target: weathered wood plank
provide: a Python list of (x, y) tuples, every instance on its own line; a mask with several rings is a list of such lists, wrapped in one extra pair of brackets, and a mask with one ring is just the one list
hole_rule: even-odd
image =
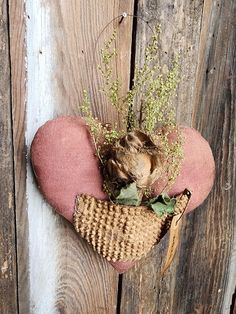
[[(142, 16), (147, 20), (157, 17), (162, 25), (161, 50), (168, 52), (159, 56), (164, 64), (168, 60), (168, 56), (180, 49), (182, 56), (182, 80), (179, 86), (176, 104), (178, 112), (178, 120), (182, 123), (191, 124), (201, 131), (211, 144), (216, 160), (217, 173), (215, 186), (209, 198), (202, 206), (186, 217), (183, 229), (180, 249), (173, 264), (164, 278), (160, 277), (160, 267), (166, 250), (167, 238), (162, 242), (150, 255), (136, 266), (136, 270), (132, 270), (123, 276), (121, 307), (121, 313), (186, 313), (228, 313), (235, 287), (235, 229), (236, 219), (234, 207), (235, 197), (235, 71), (235, 33), (236, 18), (234, 1), (205, 1), (203, 6), (203, 1), (184, 2), (180, 1), (159, 1), (143, 0), (139, 2), (137, 14)], [(150, 35), (149, 28), (138, 21), (136, 55), (137, 62), (142, 61), (143, 50), (146, 40)]]
[[(149, 26), (154, 27), (157, 23), (161, 23), (160, 50), (159, 56), (162, 66), (170, 65), (174, 55), (180, 53), (181, 77), (177, 93), (176, 104), (178, 116), (178, 120), (182, 123), (191, 125), (193, 89), (197, 65), (199, 37), (202, 12), (202, 1), (183, 2), (178, 0), (160, 2), (142, 0), (138, 2), (137, 15), (149, 22)], [(173, 294), (176, 283), (175, 271), (178, 258), (178, 253), (169, 271), (162, 278), (160, 274), (161, 266), (166, 253), (168, 239), (166, 236), (157, 247), (144, 259), (139, 262), (134, 269), (123, 276), (122, 286), (121, 313), (129, 313), (133, 311), (140, 313), (176, 313), (171, 311), (173, 299)], [(137, 25), (136, 54), (136, 63), (142, 65), (145, 47), (152, 33), (147, 24), (142, 21), (138, 20)]]
[(28, 251), (28, 222), (26, 206), (26, 160), (25, 137), (25, 113), (26, 91), (26, 76), (25, 53), (25, 29), (24, 6), (24, 1), (22, 0), (17, 1), (11, 0), (9, 2), (9, 15), (10, 37), (10, 50), (11, 72), (12, 100), (13, 141), (14, 145), (15, 187), (16, 224), (17, 238), (17, 264), (19, 288), (18, 293), (19, 313), (29, 313), (29, 274)]
[(0, 182), (0, 261), (0, 313), (4, 314), (13, 313), (17, 313), (17, 280), (16, 257), (15, 234), (15, 217), (14, 194), (14, 178), (12, 133), (11, 110), (11, 82), (10, 71), (9, 48), (9, 37), (8, 20), (7, 1), (1, 0), (0, 3), (0, 70), (1, 74), (0, 83), (0, 103), (1, 107), (0, 116), (0, 171), (1, 175)]
[[(201, 275), (197, 274), (197, 268), (195, 272), (195, 288), (201, 288), (196, 295), (193, 285), (187, 284), (181, 293), (179, 290), (180, 297), (188, 291), (198, 299), (205, 312), (210, 313), (230, 313), (235, 313), (236, 309), (231, 306), (236, 287), (236, 221), (235, 208), (236, 194), (235, 190), (236, 176), (236, 77), (236, 4), (234, 0), (225, 1), (205, 1), (199, 54), (198, 73), (195, 87), (196, 95), (194, 107), (193, 123), (211, 143), (216, 160), (217, 177), (214, 190), (209, 199), (207, 212), (201, 212), (199, 224), (205, 222), (205, 241), (202, 241), (202, 247), (199, 259), (199, 271), (201, 268)], [(193, 250), (193, 254), (197, 254), (196, 244)], [(191, 306), (184, 305), (190, 312)], [(203, 291), (209, 291), (210, 295), (206, 295)], [(205, 253), (203, 244), (208, 249)], [(208, 281), (205, 277), (208, 272)], [(202, 284), (197, 286), (198, 281)]]
[[(114, 20), (99, 38), (101, 30), (109, 22), (124, 11), (132, 12), (133, 1), (74, 1), (54, 1), (26, 0), (27, 29), (28, 93), (27, 97), (26, 138), (27, 150), (30, 145), (37, 128), (50, 118), (63, 114), (80, 114), (79, 105), (82, 99), (83, 89), (89, 89), (93, 105), (93, 112), (104, 121), (114, 122), (119, 120), (117, 114), (110, 108), (98, 91), (100, 87), (100, 81), (96, 68), (97, 56), (93, 67), (95, 44), (98, 38), (97, 50), (113, 30), (112, 25), (118, 25), (118, 19)], [(29, 238), (28, 242), (29, 250), (30, 304), (29, 311), (33, 313), (114, 313), (116, 309), (116, 302), (118, 279), (118, 275), (108, 263), (94, 252), (86, 243), (77, 236), (70, 225), (56, 214), (46, 203), (36, 188), (28, 160), (27, 177), (28, 225)], [(132, 21), (127, 20), (119, 27), (117, 47), (118, 51), (117, 68), (117, 74), (123, 78), (124, 89), (128, 89), (129, 79), (129, 67)]]
[(136, 53), (135, 59), (137, 65), (142, 65), (144, 57), (144, 50), (152, 34), (150, 27), (154, 28), (157, 23), (160, 23), (161, 27), (159, 58), (165, 72), (166, 66), (171, 66), (173, 60), (175, 56), (180, 56), (181, 78), (179, 85), (175, 102), (177, 110), (177, 118), (180, 123), (189, 125), (191, 121), (193, 109), (192, 105), (194, 92), (194, 85), (196, 77), (196, 73), (201, 22), (203, 2), (202, 0), (196, 0), (185, 3), (179, 0), (163, 1), (159, 2), (154, 0), (138, 0), (137, 15), (149, 22), (148, 25), (138, 18), (137, 24)]
[(115, 109), (111, 107), (105, 96), (99, 91), (102, 87), (103, 81), (97, 67), (101, 61), (99, 53), (105, 41), (109, 40), (115, 28), (117, 31), (117, 58), (115, 58), (113, 67), (116, 71), (116, 75), (122, 79), (122, 84), (121, 97), (127, 90), (129, 83), (131, 44), (131, 36), (132, 20), (128, 19), (119, 25), (119, 20), (118, 16), (124, 12), (133, 12), (133, 0), (128, 2), (124, 0), (120, 1), (104, 1), (89, 1), (86, 5), (81, 1), (72, 1), (69, 5), (68, 1), (63, 1), (59, 3), (53, 1), (46, 3), (45, 8), (52, 12), (56, 12), (52, 18), (51, 25), (56, 31), (54, 37), (49, 39), (55, 43), (53, 48), (54, 60), (53, 68), (55, 80), (53, 87), (53, 94), (57, 100), (56, 108), (58, 115), (68, 113), (78, 114), (80, 111), (79, 105), (82, 98), (82, 93), (84, 89), (88, 90), (93, 104), (93, 112), (102, 121), (111, 123), (118, 122), (119, 126), (121, 122)]

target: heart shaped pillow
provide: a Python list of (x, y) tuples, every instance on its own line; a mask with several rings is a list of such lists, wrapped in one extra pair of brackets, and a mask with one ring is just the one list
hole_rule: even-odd
[[(176, 180), (168, 194), (172, 196), (176, 195), (180, 193), (186, 188), (192, 192), (192, 196), (189, 203), (187, 208), (186, 213), (193, 210), (203, 203), (203, 202), (207, 197), (211, 190), (214, 182), (215, 174), (215, 163), (214, 159), (209, 143), (202, 137), (200, 133), (193, 128), (181, 126), (181, 130), (184, 140), (184, 147), (183, 145), (184, 157), (182, 163), (180, 172)], [(157, 195), (160, 194), (166, 184), (166, 182), (162, 180), (157, 180), (152, 186), (155, 194)]]
[[(75, 204), (76, 195), (84, 193), (90, 194), (99, 199), (106, 199), (107, 197), (102, 188), (102, 178), (99, 169), (97, 160), (88, 129), (83, 119), (79, 117), (64, 116), (47, 122), (38, 130), (33, 140), (31, 147), (31, 161), (34, 172), (39, 188), (47, 201), (59, 214), (63, 216), (72, 223)], [(119, 273), (127, 270), (134, 265), (134, 262), (110, 262)]]
[[(95, 152), (88, 129), (83, 119), (79, 117), (65, 116), (47, 122), (38, 130), (33, 140), (31, 147), (31, 157), (32, 165), (39, 188), (47, 201), (59, 214), (63, 216), (72, 223), (75, 209), (75, 204), (76, 196), (85, 193), (93, 196), (101, 200), (107, 199), (106, 195), (103, 191), (102, 186), (103, 182)], [(208, 143), (203, 139), (199, 133), (192, 129), (184, 127), (183, 132), (185, 138), (184, 153), (184, 160), (180, 174), (171, 192), (175, 194), (183, 191), (186, 187), (194, 192), (190, 209), (192, 209), (200, 204), (209, 193), (213, 183), (214, 177), (214, 160)], [(124, 272), (134, 265), (134, 262), (126, 262), (118, 261), (109, 263), (119, 272)], [(157, 194), (162, 187), (162, 182), (157, 182), (154, 184)], [(204, 178), (200, 175), (204, 173)]]

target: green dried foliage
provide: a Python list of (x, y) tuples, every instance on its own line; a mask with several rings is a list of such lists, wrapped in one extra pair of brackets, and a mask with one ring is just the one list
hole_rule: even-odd
[(165, 214), (169, 215), (173, 215), (176, 202), (176, 198), (171, 197), (167, 194), (165, 193), (161, 193), (160, 195), (156, 197), (151, 199), (147, 202), (147, 206), (150, 206), (159, 217), (161, 217)]
[[(166, 158), (166, 167), (165, 171), (167, 178), (166, 191), (175, 180), (180, 170), (181, 162), (183, 158), (183, 141), (180, 130), (176, 125), (175, 119), (176, 119), (175, 109), (172, 103), (172, 99), (175, 94), (178, 83), (179, 71), (178, 56), (173, 60), (172, 67), (164, 74), (161, 66), (159, 62), (159, 48), (158, 46), (161, 26), (157, 25), (149, 43), (145, 50), (144, 62), (142, 67), (135, 66), (135, 74), (132, 87), (123, 98), (119, 97), (121, 83), (113, 70), (113, 62), (117, 55), (115, 47), (116, 35), (115, 31), (109, 40), (104, 44), (104, 48), (101, 51), (101, 64), (99, 68), (104, 84), (102, 91), (106, 96), (110, 104), (121, 114), (122, 118), (126, 125), (126, 130), (118, 131), (116, 127), (112, 130), (110, 126), (104, 126), (98, 119), (93, 117), (90, 107), (90, 102), (87, 94), (85, 91), (83, 103), (81, 108), (86, 121), (90, 129), (98, 157), (103, 164), (107, 161), (103, 158), (102, 148), (114, 143), (128, 131), (132, 131), (138, 129), (144, 132), (157, 140)], [(175, 133), (175, 141), (169, 141), (169, 135)], [(157, 137), (156, 128), (162, 128), (162, 132)], [(109, 184), (105, 183), (105, 190), (109, 193)], [(140, 108), (138, 115), (133, 108)]]
[(93, 140), (94, 146), (95, 144), (96, 153), (102, 164), (104, 163), (104, 159), (103, 156), (102, 151), (106, 146), (111, 145), (120, 138), (123, 134), (122, 132), (117, 130), (117, 127), (116, 129), (112, 129), (111, 130), (110, 125), (106, 124), (105, 125), (101, 123), (98, 119), (99, 118), (94, 117), (92, 112), (91, 110), (91, 106), (90, 99), (89, 99), (87, 91), (84, 91), (83, 96), (83, 100), (80, 108), (81, 108), (82, 113), (87, 125), (89, 126), (91, 136)]
[(118, 196), (115, 198), (116, 203), (126, 205), (138, 206), (141, 204), (141, 200), (138, 189), (135, 182), (134, 182), (120, 189)]
[(140, 99), (141, 104), (140, 117), (140, 121), (145, 114), (143, 103), (145, 100), (145, 91), (147, 84), (151, 84), (154, 76), (159, 69), (158, 60), (158, 42), (160, 31), (159, 24), (156, 27), (150, 43), (145, 50), (145, 57), (143, 66), (139, 68), (136, 64), (135, 71), (135, 75), (133, 80), (133, 84), (132, 89), (128, 91), (127, 95), (124, 100), (126, 107), (128, 107), (127, 125), (127, 129), (130, 131), (138, 127), (144, 131), (146, 131), (146, 127), (136, 120), (136, 115), (134, 111), (134, 107), (136, 99)]
[[(117, 55), (115, 48), (116, 32), (114, 32), (112, 36), (104, 45), (104, 49), (101, 50), (101, 64), (99, 67), (100, 72), (104, 80), (104, 88), (102, 89), (109, 101), (123, 116), (128, 132), (138, 128), (150, 134), (155, 130), (158, 125), (170, 125), (174, 124), (175, 118), (175, 111), (171, 104), (171, 96), (173, 96), (176, 90), (178, 82), (178, 72), (179, 68), (178, 63), (178, 58), (175, 58), (171, 69), (164, 75), (158, 59), (158, 47), (160, 31), (160, 26), (157, 25), (151, 38), (149, 45), (146, 47), (145, 52), (144, 63), (142, 67), (135, 66), (135, 75), (132, 88), (128, 91), (126, 96), (122, 100), (119, 96), (120, 83), (118, 79), (114, 79), (114, 76), (112, 64), (113, 60)], [(134, 111), (135, 102), (140, 101), (140, 116), (138, 122), (137, 115)]]
[[(154, 135), (156, 128), (160, 127), (164, 130), (158, 138), (164, 154), (167, 161), (165, 170), (166, 174), (167, 182), (166, 190), (168, 190), (180, 172), (181, 163), (183, 158), (183, 139), (180, 131), (175, 122), (176, 118), (175, 109), (171, 102), (172, 98), (175, 94), (179, 79), (179, 67), (178, 56), (174, 60), (171, 69), (164, 75), (158, 59), (159, 55), (158, 47), (160, 31), (160, 26), (157, 25), (149, 44), (145, 50), (144, 62), (142, 67), (136, 66), (133, 87), (127, 94), (125, 101), (126, 104), (129, 109), (129, 114), (127, 118), (127, 124), (129, 131), (138, 127), (147, 134)], [(135, 121), (134, 102), (139, 100), (140, 114), (139, 121)], [(170, 142), (168, 138), (170, 133), (175, 134), (175, 140)]]
[[(174, 60), (172, 68), (168, 71), (166, 75), (163, 74), (158, 58), (158, 46), (160, 31), (160, 26), (157, 24), (153, 35), (149, 44), (145, 50), (144, 64), (140, 69), (137, 65), (135, 71), (134, 83), (132, 88), (128, 93), (125, 101), (129, 109), (134, 107), (134, 101), (138, 99), (140, 100), (140, 109), (139, 128), (146, 132), (147, 134), (151, 134), (155, 130), (157, 126), (171, 125), (175, 124), (175, 111), (172, 106), (170, 101), (172, 96), (176, 90), (178, 82), (178, 57)], [(138, 126), (134, 123), (133, 124), (134, 111), (130, 109), (130, 116), (132, 120), (130, 123), (131, 129)]]
[(161, 73), (156, 78), (152, 76), (149, 80), (145, 90), (143, 94), (143, 99), (141, 107), (141, 118), (140, 125), (142, 129), (146, 131), (147, 134), (151, 134), (157, 126), (167, 126), (175, 124), (175, 112), (169, 101), (171, 97), (174, 93), (176, 89), (177, 85), (177, 80), (178, 64), (176, 60), (173, 66), (165, 78)]
[(183, 158), (183, 149), (184, 139), (178, 126), (174, 125), (170, 125), (162, 129), (161, 133), (158, 134), (158, 141), (162, 151), (164, 155), (165, 160), (167, 161), (166, 166), (165, 172), (166, 180), (166, 185), (165, 189), (167, 192), (175, 181), (180, 172), (181, 167)]
[(110, 39), (106, 42), (105, 41), (104, 48), (100, 50), (101, 60), (101, 65), (98, 66), (98, 70), (99, 69), (104, 82), (104, 86), (101, 90), (106, 96), (111, 105), (115, 107), (118, 112), (121, 113), (125, 116), (127, 110), (124, 111), (125, 108), (119, 98), (119, 92), (121, 84), (118, 78), (114, 78), (115, 76), (113, 69), (112, 62), (113, 64), (113, 59), (117, 56), (117, 52), (115, 48), (116, 32), (114, 31)]

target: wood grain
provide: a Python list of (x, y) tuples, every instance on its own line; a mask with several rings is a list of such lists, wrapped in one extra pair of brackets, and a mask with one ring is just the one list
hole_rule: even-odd
[[(174, 263), (165, 277), (160, 277), (160, 268), (166, 248), (167, 239), (133, 270), (123, 276), (122, 285), (121, 313), (175, 313), (179, 314), (196, 313), (229, 313), (235, 287), (235, 271), (236, 267), (235, 250), (235, 231), (236, 219), (234, 207), (235, 199), (235, 116), (235, 27), (235, 1), (204, 1), (194, 1), (190, 2), (170, 1), (158, 3), (157, 1), (139, 1), (138, 14), (146, 18), (158, 16), (162, 23), (162, 32), (161, 49), (167, 52), (167, 56), (180, 47), (182, 54), (182, 80), (179, 86), (176, 104), (178, 112), (178, 120), (182, 123), (187, 123), (196, 127), (210, 143), (215, 156), (217, 172), (215, 186), (208, 199), (202, 206), (186, 217), (183, 229), (180, 249)], [(136, 48), (138, 61), (142, 60), (143, 48), (142, 44), (149, 35), (147, 27), (138, 24), (137, 35), (139, 39)], [(165, 64), (166, 57), (160, 56)], [(169, 26), (170, 22), (175, 27)]]
[(1, 174), (0, 183), (0, 263), (0, 314), (17, 313), (17, 276), (16, 257), (15, 234), (15, 217), (14, 194), (14, 178), (13, 155), (12, 130), (11, 111), (11, 82), (10, 71), (9, 48), (8, 16), (7, 7), (7, 1), (1, 0), (0, 3), (0, 69), (1, 73), (0, 86), (0, 102), (1, 106), (0, 117), (0, 172)]
[[(209, 199), (207, 210), (199, 219), (199, 224), (206, 222), (206, 240), (207, 253), (202, 250), (199, 260), (202, 273), (200, 278), (195, 273), (197, 283), (202, 278), (201, 292), (197, 293), (197, 299), (202, 300), (205, 312), (214, 313), (227, 313), (236, 311), (231, 305), (236, 288), (236, 218), (234, 205), (236, 200), (235, 183), (236, 165), (235, 161), (236, 153), (236, 57), (236, 1), (207, 1), (204, 5), (204, 11), (200, 45), (198, 68), (198, 74), (196, 82), (196, 95), (200, 95), (199, 100), (194, 107), (193, 123), (209, 141), (213, 149), (216, 161), (217, 177), (214, 190)], [(214, 300), (204, 294), (204, 290), (209, 291), (215, 296)], [(182, 292), (189, 290), (193, 293), (193, 289), (186, 285)], [(208, 280), (206, 281), (203, 274), (208, 271)], [(186, 309), (191, 309), (189, 304)]]
[[(235, 185), (236, 135), (235, 87), (236, 69), (236, 4), (234, 0), (196, 0), (184, 2), (180, 0), (161, 1), (151, 0), (126, 1), (104, 0), (75, 1), (32, 0), (20, 1), (9, 0), (9, 22), (7, 16), (7, 1), (0, 0), (0, 100), (1, 104), (0, 125), (0, 169), (1, 173), (0, 186), (0, 313), (71, 313), (172, 313), (176, 314), (203, 313), (234, 313), (235, 309), (232, 303), (236, 285), (236, 217), (234, 206), (236, 199)], [(79, 114), (83, 88), (88, 90), (92, 101), (92, 110), (102, 121), (122, 124), (120, 117), (108, 104), (107, 100), (99, 91), (102, 81), (97, 70), (99, 61), (98, 52), (115, 27), (117, 31), (117, 43), (118, 55), (113, 66), (123, 82), (121, 95), (127, 90), (130, 82), (130, 63), (132, 19), (127, 17), (120, 25), (117, 18), (102, 32), (104, 26), (124, 11), (132, 14), (134, 1), (137, 5), (137, 14), (150, 22), (152, 28), (157, 20), (162, 26), (159, 56), (164, 68), (170, 64), (174, 53), (181, 52), (181, 78), (176, 99), (177, 116), (179, 123), (195, 126), (210, 143), (216, 160), (217, 175), (214, 188), (208, 200), (199, 208), (185, 218), (182, 231), (181, 244), (174, 262), (164, 277), (159, 274), (166, 253), (168, 237), (164, 238), (160, 244), (131, 270), (120, 278), (117, 304), (118, 277), (112, 267), (75, 234), (70, 224), (56, 214), (46, 203), (36, 188), (29, 162), (26, 158), (35, 131), (48, 119), (63, 114)], [(138, 64), (142, 64), (144, 49), (151, 35), (150, 28), (142, 20), (137, 20), (136, 43), (133, 57)], [(27, 29), (26, 44), (24, 15), (26, 19)], [(15, 236), (17, 240), (17, 257), (16, 255)], [(18, 283), (18, 301), (17, 296), (17, 279)]]
[(115, 71), (115, 75), (122, 80), (122, 86), (120, 96), (123, 96), (128, 89), (130, 77), (131, 31), (132, 25), (132, 19), (126, 19), (123, 23), (119, 24), (120, 18), (116, 18), (124, 12), (133, 12), (133, 1), (94, 1), (89, 0), (86, 5), (81, 1), (63, 1), (59, 3), (54, 1), (48, 2), (47, 6), (54, 12), (58, 12), (52, 16), (52, 27), (57, 30), (51, 40), (53, 48), (54, 60), (53, 66), (55, 79), (53, 87), (53, 94), (57, 101), (56, 107), (58, 115), (67, 113), (80, 114), (79, 104), (81, 103), (83, 90), (88, 90), (92, 103), (92, 107), (94, 115), (104, 122), (108, 122), (112, 124), (116, 121), (121, 128), (121, 120), (115, 109), (111, 107), (105, 96), (100, 91), (103, 85), (103, 81), (98, 69), (98, 65), (101, 64), (100, 51), (104, 46), (104, 44), (111, 36), (114, 30), (118, 31), (116, 43), (117, 49), (117, 55), (112, 66)]
[[(113, 31), (112, 25), (118, 26), (118, 19), (114, 20), (110, 26), (99, 36), (105, 25), (124, 11), (132, 11), (133, 1), (83, 1), (54, 1), (26, 0), (27, 29), (27, 78), (28, 84), (26, 124), (26, 143), (28, 152), (33, 137), (37, 129), (47, 120), (62, 114), (79, 115), (83, 89), (88, 89), (92, 100), (92, 110), (102, 121), (119, 122), (119, 118), (99, 93), (100, 81), (97, 70), (97, 53), (103, 42)], [(36, 187), (28, 160), (27, 165), (27, 205), (29, 236), (28, 241), (29, 251), (28, 262), (30, 271), (29, 276), (30, 293), (29, 297), (30, 303), (28, 312), (35, 313), (114, 313), (116, 309), (116, 303), (118, 280), (118, 275), (106, 261), (95, 253), (88, 245), (76, 235), (71, 225), (58, 216), (45, 202)], [(117, 43), (118, 55), (116, 68), (118, 76), (122, 76), (124, 84), (123, 89), (127, 89), (129, 84), (129, 65), (132, 21), (127, 20), (119, 26)], [(95, 45), (98, 38), (98, 42), (95, 51)], [(121, 40), (121, 34), (125, 34)]]
[(12, 95), (12, 119), (13, 123), (12, 127), (14, 148), (14, 163), (15, 171), (14, 175), (15, 187), (16, 224), (17, 240), (17, 263), (19, 288), (18, 293), (19, 312), (28, 314), (29, 304), (29, 282), (28, 241), (28, 224), (26, 198), (26, 160), (25, 137), (25, 113), (26, 91), (26, 75), (25, 52), (25, 30), (24, 7), (24, 1), (22, 0), (17, 1), (11, 0), (9, 3), (9, 20), (10, 42), (11, 79)]
[[(193, 103), (194, 86), (196, 75), (198, 52), (202, 12), (203, 0), (196, 0), (185, 3), (180, 0), (162, 1), (160, 2), (152, 0), (138, 0), (137, 15), (144, 19), (148, 24), (138, 18), (137, 23), (137, 28), (135, 56), (136, 65), (142, 66), (144, 58), (144, 50), (152, 35), (152, 31), (157, 23), (161, 26), (159, 57), (160, 63), (165, 74), (166, 69), (171, 66), (175, 56), (180, 56), (180, 68), (181, 76), (176, 97), (174, 101), (177, 111), (177, 118), (179, 122), (186, 125), (190, 125), (193, 110), (192, 101)], [(137, 112), (139, 108), (139, 104), (137, 104)]]

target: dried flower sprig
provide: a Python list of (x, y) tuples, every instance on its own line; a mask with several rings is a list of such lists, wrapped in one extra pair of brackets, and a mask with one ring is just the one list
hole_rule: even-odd
[(156, 77), (151, 76), (146, 85), (145, 90), (143, 94), (141, 110), (141, 116), (142, 118), (140, 122), (141, 128), (147, 132), (145, 133), (151, 134), (155, 130), (157, 126), (166, 126), (175, 125), (175, 112), (170, 102), (170, 98), (174, 93), (176, 89), (178, 81), (177, 75), (178, 71), (178, 63), (179, 62), (175, 61), (172, 68), (164, 78), (162, 74), (160, 74)]
[[(144, 63), (142, 67), (135, 66), (134, 76), (132, 89), (128, 91), (127, 95), (124, 100), (124, 102), (128, 108), (129, 114), (127, 118), (127, 129), (130, 131), (138, 127), (142, 130), (142, 125), (134, 118), (137, 116), (134, 111), (135, 103), (138, 99), (142, 102), (144, 97), (143, 98), (143, 93), (145, 89), (146, 84), (152, 80), (154, 75), (156, 74), (159, 69), (158, 53), (158, 44), (160, 31), (160, 27), (158, 24), (155, 28), (151, 41), (145, 50), (145, 54)], [(144, 113), (141, 105), (140, 116), (143, 117)], [(142, 118), (138, 119), (142, 121)]]
[(104, 85), (102, 89), (101, 90), (106, 96), (111, 105), (114, 106), (119, 113), (123, 113), (125, 116), (124, 108), (122, 103), (119, 98), (119, 93), (121, 84), (118, 78), (114, 78), (114, 76), (112, 64), (113, 59), (117, 56), (117, 52), (115, 48), (116, 32), (117, 31), (114, 31), (110, 39), (106, 42), (105, 41), (104, 48), (100, 50), (101, 60), (101, 65), (98, 66), (98, 68), (104, 81)]
[[(125, 136), (131, 132), (139, 131), (143, 132), (157, 143), (162, 155), (166, 161), (163, 165), (165, 174), (167, 178), (166, 191), (175, 180), (180, 170), (181, 162), (183, 158), (183, 140), (181, 133), (175, 122), (176, 116), (171, 100), (176, 90), (179, 79), (179, 65), (178, 58), (174, 59), (172, 66), (165, 75), (159, 62), (159, 47), (160, 25), (157, 25), (149, 43), (145, 50), (144, 61), (142, 67), (135, 66), (135, 73), (132, 87), (123, 98), (119, 98), (120, 88), (121, 85), (113, 70), (113, 59), (118, 55), (115, 48), (116, 32), (113, 33), (111, 38), (105, 43), (104, 47), (101, 51), (101, 64), (99, 68), (102, 77), (104, 81), (104, 87), (102, 91), (107, 97), (109, 102), (122, 116), (123, 121), (126, 123), (126, 130), (118, 131), (117, 128), (111, 129), (110, 125), (103, 125), (98, 119), (93, 117), (90, 107), (90, 102), (87, 94), (84, 94), (84, 100), (81, 108), (91, 132), (97, 154), (102, 164), (104, 164), (108, 161), (106, 153), (104, 148), (111, 147)], [(113, 192), (109, 190), (109, 182), (106, 182), (105, 176), (105, 190), (110, 196)], [(129, 165), (122, 165), (122, 169), (129, 169)], [(161, 133), (157, 135), (156, 128), (161, 128)], [(139, 111), (135, 112), (135, 108), (139, 107)]]
[(102, 152), (102, 148), (105, 146), (111, 145), (123, 135), (123, 132), (116, 129), (112, 129), (111, 130), (110, 125), (106, 124), (105, 125), (101, 123), (98, 119), (99, 118), (94, 117), (92, 112), (91, 109), (91, 103), (86, 90), (83, 93), (83, 98), (82, 103), (80, 107), (84, 118), (90, 130), (91, 137), (92, 137), (96, 152), (97, 155), (101, 163), (104, 164), (104, 160)]
[(175, 125), (170, 125), (161, 129), (161, 132), (157, 135), (158, 139), (159, 145), (160, 146), (165, 159), (167, 162), (167, 166), (165, 170), (165, 176), (163, 179), (167, 181), (166, 184), (165, 189), (167, 192), (175, 181), (180, 172), (181, 167), (183, 158), (183, 149), (184, 139), (180, 130), (179, 126)]

